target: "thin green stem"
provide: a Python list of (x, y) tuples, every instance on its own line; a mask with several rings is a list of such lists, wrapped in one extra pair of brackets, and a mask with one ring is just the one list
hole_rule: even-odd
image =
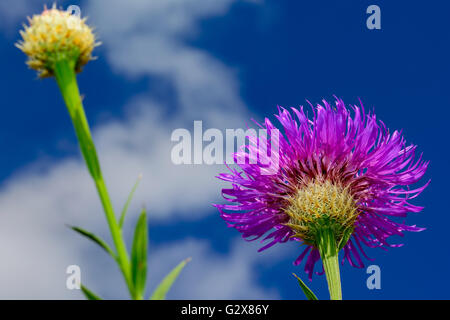
[(117, 260), (123, 274), (127, 283), (131, 296), (134, 297), (134, 288), (132, 284), (130, 268), (130, 264), (128, 254), (123, 238), (122, 232), (118, 225), (111, 203), (103, 177), (102, 179), (95, 179), (95, 184), (105, 212), (106, 217), (110, 230), (117, 252)]
[(339, 267), (338, 252), (335, 235), (331, 228), (325, 228), (320, 231), (320, 235), (318, 238), (318, 248), (321, 256), (324, 269), (327, 279), (330, 295), (330, 300), (342, 300), (341, 283)]
[(89, 171), (95, 183), (103, 207), (110, 231), (117, 253), (116, 260), (123, 274), (132, 298), (136, 298), (131, 277), (131, 271), (129, 257), (123, 237), (121, 229), (118, 224), (101, 171), (96, 150), (81, 100), (74, 69), (75, 65), (75, 61), (61, 60), (55, 63), (54, 68), (55, 77), (65, 102), (74, 126), (75, 131), (79, 142), (81, 151)]

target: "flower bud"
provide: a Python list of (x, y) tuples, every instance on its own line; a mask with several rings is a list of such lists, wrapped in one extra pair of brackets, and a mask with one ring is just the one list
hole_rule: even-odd
[(86, 18), (81, 19), (78, 15), (73, 15), (66, 11), (57, 9), (55, 4), (51, 9), (45, 9), (41, 14), (28, 18), (29, 22), (29, 26), (24, 25), (24, 30), (20, 31), (23, 40), (18, 42), (16, 46), (24, 52), (29, 58), (27, 63), (30, 68), (37, 70), (41, 78), (53, 76), (55, 62), (63, 60), (74, 61), (75, 71), (80, 72), (83, 66), (92, 59), (93, 48), (99, 44), (95, 42), (95, 36), (89, 26), (85, 23)]

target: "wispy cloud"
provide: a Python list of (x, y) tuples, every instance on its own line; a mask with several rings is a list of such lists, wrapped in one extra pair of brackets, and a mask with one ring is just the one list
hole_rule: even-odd
[(228, 67), (205, 51), (191, 46), (187, 42), (199, 32), (198, 21), (213, 16), (225, 14), (229, 7), (237, 1), (227, 0), (194, 0), (183, 1), (173, 0), (139, 1), (125, 2), (118, 0), (110, 1), (93, 1), (84, 9), (95, 23), (98, 34), (103, 42), (103, 50), (111, 65), (118, 72), (129, 77), (149, 76), (167, 78), (175, 88), (176, 111), (184, 120), (199, 119), (210, 120), (210, 124), (217, 127), (242, 125), (242, 119), (246, 119), (247, 110), (239, 95), (239, 84), (233, 71)]
[[(193, 238), (188, 238), (183, 240), (156, 247), (151, 246), (149, 264), (149, 292), (152, 292), (161, 279), (184, 258), (191, 256), (192, 260), (187, 265), (169, 293), (167, 299), (276, 299), (280, 298), (276, 289), (263, 287), (258, 284), (258, 276), (256, 270), (263, 264), (271, 266), (275, 253), (278, 257), (286, 254), (286, 250), (270, 253), (266, 255), (258, 255), (254, 244), (243, 245), (242, 240), (237, 238), (233, 243), (228, 253), (217, 253), (206, 240), (200, 240)], [(117, 271), (108, 268), (100, 273), (95, 273), (91, 268), (87, 282), (94, 282), (102, 296), (108, 298), (126, 298), (126, 294), (118, 297), (117, 288), (124, 286), (118, 281)], [(106, 261), (99, 263), (106, 266)], [(120, 292), (125, 293), (125, 288)]]

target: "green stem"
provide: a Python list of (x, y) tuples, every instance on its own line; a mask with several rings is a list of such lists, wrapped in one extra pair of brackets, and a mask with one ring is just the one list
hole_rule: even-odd
[(318, 247), (321, 256), (324, 269), (327, 279), (330, 295), (330, 300), (342, 300), (341, 284), (339, 267), (338, 252), (335, 235), (331, 228), (323, 228), (320, 232)]
[(63, 97), (73, 123), (74, 127), (80, 146), (81, 151), (89, 171), (95, 183), (105, 214), (111, 234), (117, 253), (116, 260), (122, 272), (132, 297), (135, 298), (134, 290), (131, 277), (131, 271), (128, 253), (126, 248), (121, 229), (118, 224), (101, 171), (96, 150), (81, 100), (74, 69), (75, 65), (75, 61), (61, 60), (55, 63), (54, 68), (55, 77)]

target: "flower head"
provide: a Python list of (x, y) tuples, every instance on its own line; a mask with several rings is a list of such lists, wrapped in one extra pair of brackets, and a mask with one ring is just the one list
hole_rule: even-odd
[(66, 11), (57, 9), (55, 4), (51, 9), (45, 9), (41, 14), (33, 16), (29, 21), (29, 26), (24, 25), (24, 30), (19, 32), (24, 40), (18, 42), (16, 46), (24, 52), (29, 58), (27, 63), (30, 68), (37, 70), (41, 78), (52, 76), (54, 72), (53, 67), (55, 62), (62, 59), (75, 60), (75, 71), (80, 72), (83, 66), (92, 59), (92, 54), (93, 48), (99, 44), (95, 42), (95, 37), (90, 27), (85, 24), (86, 18), (81, 18)]
[[(409, 200), (421, 193), (429, 183), (412, 190), (409, 186), (419, 181), (426, 171), (429, 162), (422, 161), (422, 156), (415, 158), (416, 146), (407, 144), (400, 131), (390, 132), (381, 121), (377, 121), (375, 114), (365, 114), (363, 107), (352, 106), (353, 116), (342, 100), (337, 99), (334, 107), (325, 101), (313, 109), (313, 117), (309, 119), (303, 108), (298, 109), (292, 108), (293, 114), (281, 107), (277, 118), (284, 130), (284, 135), (279, 134), (277, 153), (269, 156), (257, 146), (262, 143), (271, 144), (270, 137), (275, 136), (276, 127), (267, 118), (263, 124), (270, 139), (256, 139), (258, 143), (251, 143), (235, 154), (234, 159), (240, 169), (229, 168), (231, 173), (221, 173), (218, 178), (232, 183), (232, 189), (222, 189), (223, 197), (232, 204), (215, 204), (228, 225), (237, 229), (246, 240), (255, 240), (265, 236), (262, 241), (270, 241), (258, 251), (264, 250), (276, 244), (292, 240), (301, 242), (306, 247), (293, 264), (297, 265), (307, 258), (305, 269), (311, 280), (315, 264), (320, 258), (318, 243), (322, 228), (332, 229), (338, 249), (343, 249), (345, 259), (354, 267), (364, 267), (361, 255), (368, 258), (363, 250), (363, 244), (369, 247), (396, 247), (401, 245), (388, 243), (387, 239), (394, 235), (402, 236), (404, 231), (420, 231), (424, 229), (413, 226), (409, 226), (394, 220), (405, 217), (410, 212), (419, 212), (424, 208), (410, 204)], [(260, 169), (267, 166), (271, 159), (278, 160), (279, 170), (273, 175), (262, 174)], [(243, 163), (237, 159), (250, 159), (256, 155), (259, 161)]]

